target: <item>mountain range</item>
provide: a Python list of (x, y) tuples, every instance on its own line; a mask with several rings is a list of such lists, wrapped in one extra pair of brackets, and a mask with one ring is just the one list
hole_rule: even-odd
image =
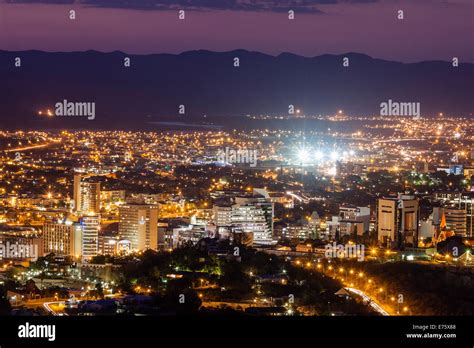
[[(74, 128), (78, 127), (133, 128), (155, 122), (202, 122), (204, 115), (223, 124), (231, 117), (263, 114), (287, 116), (290, 104), (306, 115), (333, 114), (340, 109), (351, 115), (379, 115), (380, 104), (389, 100), (403, 102), (420, 102), (421, 116), (433, 116), (441, 112), (451, 115), (472, 117), (474, 110), (474, 64), (461, 63), (455, 68), (450, 61), (428, 61), (410, 64), (376, 59), (360, 53), (306, 57), (285, 53), (275, 56), (243, 50), (216, 52), (200, 50), (174, 54), (130, 55), (118, 51), (106, 53), (91, 51), (80, 52), (0, 51), (0, 118), (3, 128)], [(84, 117), (47, 117), (38, 115), (39, 111), (54, 110), (55, 104), (64, 100), (75, 102), (95, 102), (96, 117), (91, 121)], [(343, 66), (343, 58), (348, 58), (349, 66)], [(130, 66), (125, 66), (126, 57), (130, 58)], [(180, 105), (184, 105), (184, 114), (179, 113)]]

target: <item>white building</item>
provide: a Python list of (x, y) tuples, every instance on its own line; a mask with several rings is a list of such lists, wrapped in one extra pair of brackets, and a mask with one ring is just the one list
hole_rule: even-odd
[(83, 216), (80, 220), (80, 224), (82, 232), (82, 259), (89, 259), (94, 256), (98, 255), (98, 237), (100, 226), (100, 215), (89, 215)]

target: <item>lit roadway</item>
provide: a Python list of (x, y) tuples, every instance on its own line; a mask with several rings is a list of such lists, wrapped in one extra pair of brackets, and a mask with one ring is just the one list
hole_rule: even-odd
[(50, 145), (50, 143), (45, 143), (47, 144), (41, 144), (28, 146), (15, 148), (11, 149), (7, 149), (3, 151), (7, 153), (9, 152), (13, 152), (18, 151), (18, 152), (23, 151), (33, 150), (34, 149), (46, 147)]
[(358, 295), (364, 299), (373, 309), (379, 313), (384, 316), (389, 316), (390, 314), (386, 311), (379, 305), (370, 297), (362, 291), (354, 288), (349, 287), (345, 287), (346, 290), (353, 293)]
[(55, 301), (51, 302), (45, 302), (43, 305), (44, 308), (50, 313), (54, 316), (64, 315), (68, 315), (66, 313), (62, 312), (60, 313), (51, 308), (51, 305), (63, 305), (66, 303), (63, 301)]

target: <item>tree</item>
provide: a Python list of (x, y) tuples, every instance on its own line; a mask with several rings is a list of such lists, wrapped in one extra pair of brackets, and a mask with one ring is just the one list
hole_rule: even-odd
[(7, 298), (7, 290), (5, 286), (0, 286), (0, 315), (9, 315), (11, 311), (11, 305)]
[(103, 298), (104, 296), (102, 284), (99, 282), (97, 282), (95, 286), (96, 292), (98, 297)]

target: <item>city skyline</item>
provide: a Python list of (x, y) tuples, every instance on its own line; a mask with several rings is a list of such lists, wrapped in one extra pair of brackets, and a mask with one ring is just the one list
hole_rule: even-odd
[[(294, 348), (301, 344), (413, 343), (451, 346), (471, 342), (470, 323), (474, 310), (474, 103), (474, 0), (0, 0), (0, 316), (1, 344), (130, 344), (137, 347), (149, 340), (156, 344), (286, 344)], [(306, 332), (304, 324), (318, 329)]]

